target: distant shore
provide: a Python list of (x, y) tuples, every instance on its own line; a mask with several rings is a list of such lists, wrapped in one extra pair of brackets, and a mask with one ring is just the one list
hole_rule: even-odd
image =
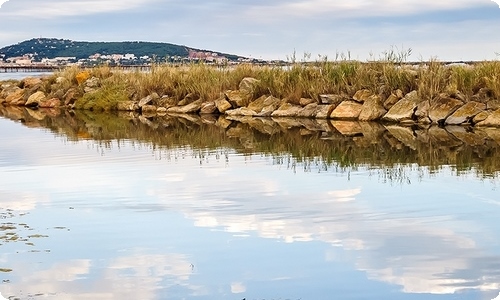
[(185, 65), (181, 68), (167, 65), (151, 65), (148, 72), (118, 69), (105, 66), (92, 68), (68, 67), (42, 78), (30, 78), (2, 82), (0, 88), (0, 104), (35, 108), (48, 108), (81, 109), (105, 111), (117, 110), (138, 112), (146, 116), (174, 113), (207, 114), (222, 114), (232, 116), (311, 118), (340, 120), (381, 121), (408, 125), (417, 124), (426, 124), (500, 127), (500, 61), (468, 62), (435, 62), (405, 63), (394, 61), (363, 62), (343, 60), (333, 62), (293, 63), (285, 67), (244, 64), (232, 66), (214, 66), (201, 63)]

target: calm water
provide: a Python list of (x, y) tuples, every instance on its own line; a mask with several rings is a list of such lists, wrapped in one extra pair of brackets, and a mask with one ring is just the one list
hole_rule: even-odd
[(53, 72), (0, 72), (0, 81), (6, 80), (10, 80), (14, 79), (15, 80), (19, 80), (23, 79), (27, 77), (38, 77), (47, 76), (53, 74)]
[[(444, 155), (431, 134), (426, 143), (406, 143), (394, 127), (380, 133), (401, 141), (392, 148), (386, 148), (380, 137), (364, 144), (359, 134), (336, 136), (334, 132), (307, 133), (304, 128), (297, 129), (297, 135), (284, 135), (287, 127), (278, 122), (281, 131), (266, 135), (264, 130), (245, 131), (244, 123), (219, 124), (225, 120), (149, 119), (130, 116), (126, 119), (100, 115), (71, 115), (59, 112), (44, 115), (40, 111), (4, 110), (0, 119), (0, 260), (0, 293), (13, 299), (396, 299), (492, 299), (500, 293), (500, 187), (495, 141), (487, 139), (489, 149), (450, 145), (455, 153)], [(266, 123), (268, 132), (278, 128)]]

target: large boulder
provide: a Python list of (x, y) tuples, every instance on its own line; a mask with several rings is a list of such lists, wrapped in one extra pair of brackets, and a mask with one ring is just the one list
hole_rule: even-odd
[(242, 79), (239, 85), (239, 90), (244, 93), (248, 96), (251, 97), (254, 93), (257, 87), (257, 86), (260, 82), (261, 81), (251, 77), (246, 77)]
[(316, 103), (317, 102), (313, 99), (309, 98), (300, 98), (299, 103), (300, 105), (304, 107), (312, 103)]
[(230, 104), (229, 101), (227, 101), (225, 97), (222, 97), (216, 100), (215, 99), (215, 104), (219, 112), (223, 114), (224, 113), (228, 110), (232, 108), (231, 102)]
[(23, 95), (24, 94), (24, 90), (14, 85), (4, 85), (0, 93), (0, 103), (8, 103), (7, 98), (10, 95), (16, 93), (16, 92)]
[(275, 110), (280, 106), (281, 102), (281, 100), (272, 96), (263, 96), (249, 103), (247, 107), (251, 110), (256, 111), (254, 112), (260, 113), (265, 108), (267, 108), (267, 111), (271, 110)]
[(138, 106), (142, 108), (143, 106), (148, 105), (154, 104), (153, 101), (160, 99), (159, 95), (155, 92), (153, 92), (153, 93), (143, 98), (139, 101)]
[(236, 90), (238, 91), (236, 91), (229, 90), (224, 93), (228, 102), (231, 103), (232, 107), (235, 108), (242, 107), (246, 107), (250, 102), (250, 97), (249, 95), (242, 91)]
[(21, 106), (25, 104), (27, 100), (24, 96), (24, 89), (17, 89), (7, 95), (5, 99), (5, 102), (10, 105), (19, 106)]
[(167, 112), (172, 113), (197, 113), (200, 111), (202, 103), (203, 103), (201, 99), (199, 99), (189, 104), (184, 106), (174, 107), (167, 109)]
[(467, 103), (458, 109), (445, 120), (445, 124), (450, 125), (470, 124), (475, 116), (486, 109), (486, 104), (473, 101)]
[(212, 114), (217, 113), (217, 107), (213, 101), (208, 102), (204, 103), (203, 103), (200, 109), (200, 114)]
[(283, 103), (278, 109), (271, 113), (272, 118), (273, 117), (296, 117), (302, 109), (302, 107), (297, 105), (295, 105), (288, 103)]
[(246, 107), (241, 107), (239, 108), (238, 108), (226, 111), (226, 115), (231, 116), (253, 116), (257, 115), (257, 112)]
[(302, 110), (298, 112), (297, 117), (312, 118), (316, 117), (317, 112), (318, 108), (319, 105), (316, 103), (312, 103), (310, 104), (305, 106)]
[(318, 105), (316, 111), (316, 119), (325, 119), (329, 118), (331, 114), (335, 107), (335, 105)]
[(429, 109), (429, 113), (428, 115), (431, 122), (436, 124), (440, 123), (444, 123), (446, 119), (464, 104), (461, 100), (456, 99), (449, 97), (445, 95), (440, 95), (433, 100)]
[(382, 103), (381, 100), (380, 96), (379, 96), (374, 95), (370, 96), (364, 100), (363, 106), (358, 118), (361, 121), (371, 121), (378, 120), (387, 112)]
[(431, 124), (432, 122), (429, 116), (430, 105), (430, 101), (426, 100), (424, 100), (418, 104), (413, 117), (419, 124)]
[(414, 115), (414, 113), (418, 105), (422, 101), (415, 90), (405, 95), (405, 97), (400, 100), (390, 108), (390, 109), (382, 118), (382, 120), (386, 121), (403, 123), (408, 122), (412, 122)]
[(329, 94), (321, 94), (323, 95), (319, 95), (321, 104), (332, 104), (336, 106), (342, 102), (350, 99), (349, 97), (345, 95)]
[(176, 98), (174, 97), (170, 97), (166, 95), (165, 95), (160, 98), (161, 99), (156, 100), (157, 104), (157, 106), (166, 108), (167, 109), (174, 106), (177, 106), (178, 102)]
[(46, 100), (46, 96), (44, 92), (40, 91), (39, 91), (29, 96), (25, 104), (25, 106), (35, 107), (39, 105), (40, 102)]
[(394, 91), (387, 97), (388, 98), (384, 101), (384, 105), (383, 103), (385, 109), (390, 110), (391, 107), (404, 97), (403, 92), (399, 89)]
[(344, 101), (338, 105), (332, 112), (330, 116), (330, 118), (335, 119), (346, 120), (353, 119), (357, 119), (361, 112), (363, 107), (363, 105), (357, 102), (353, 101)]
[(483, 126), (500, 127), (500, 108), (489, 115), (485, 120), (480, 122), (475, 125), (477, 126)]

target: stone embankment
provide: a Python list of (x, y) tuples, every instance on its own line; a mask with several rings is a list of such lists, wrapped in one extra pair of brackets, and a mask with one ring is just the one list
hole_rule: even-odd
[[(244, 78), (241, 82), (238, 90), (229, 90), (222, 93), (219, 99), (213, 100), (200, 99), (190, 93), (180, 101), (170, 96), (153, 93), (141, 99), (119, 101), (116, 105), (116, 109), (122, 111), (135, 111), (147, 116), (170, 114), (220, 114), (229, 116), (282, 117), (365, 121), (380, 121), (405, 125), (426, 124), (500, 127), (500, 99), (486, 89), (480, 89), (471, 97), (467, 97), (458, 91), (450, 93), (442, 93), (431, 99), (422, 99), (415, 90), (405, 94), (400, 90), (395, 90), (387, 97), (373, 93), (369, 90), (358, 90), (352, 96), (346, 95), (327, 94), (319, 95), (318, 99), (302, 98), (297, 101), (276, 98), (271, 95), (264, 95), (255, 99), (254, 93), (259, 81), (254, 78)], [(79, 87), (71, 87), (46, 93), (47, 79), (27, 78), (18, 83), (6, 82), (0, 84), (0, 105), (23, 106), (34, 108), (48, 108), (61, 107), (74, 108), (76, 102), (86, 94), (96, 93), (101, 87), (99, 78), (93, 77), (77, 76)], [(56, 78), (56, 84), (66, 78)]]

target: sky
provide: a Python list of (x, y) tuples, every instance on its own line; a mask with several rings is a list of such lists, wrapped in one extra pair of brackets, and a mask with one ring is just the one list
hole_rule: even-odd
[(403, 52), (412, 49), (410, 60), (436, 58), (440, 60), (479, 60), (500, 58), (500, 1), (482, 0), (407, 0), (403, 1), (385, 0), (374, 1), (370, 0), (256, 0), (252, 1), (236, 0), (108, 0), (14, 0), (0, 1), (0, 48), (36, 37), (69, 39), (79, 41), (148, 41), (163, 42), (263, 59), (288, 59), (295, 55), (298, 60), (308, 56), (312, 60), (326, 57), (331, 60), (341, 55), (355, 59), (363, 60), (382, 57), (385, 51)]

